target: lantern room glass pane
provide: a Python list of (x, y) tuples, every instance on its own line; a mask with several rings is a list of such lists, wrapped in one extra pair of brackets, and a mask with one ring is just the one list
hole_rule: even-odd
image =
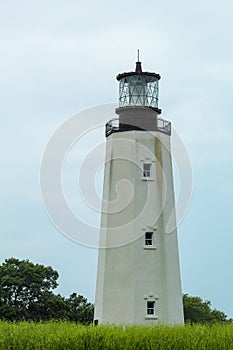
[(120, 80), (119, 91), (119, 107), (130, 106), (145, 106), (149, 107), (158, 108), (158, 80), (155, 76), (142, 75), (144, 74), (137, 75), (133, 75), (124, 77)]

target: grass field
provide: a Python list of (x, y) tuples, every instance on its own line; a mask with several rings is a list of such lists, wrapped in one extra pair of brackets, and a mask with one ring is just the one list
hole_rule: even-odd
[(42, 323), (24, 322), (16, 323), (0, 322), (0, 350), (14, 349), (19, 350), (39, 349), (48, 350), (84, 349), (93, 350), (103, 349), (124, 350), (128, 349), (141, 350), (153, 349), (178, 350), (200, 350), (204, 349), (219, 350), (233, 350), (233, 325), (217, 325), (209, 326), (197, 325), (193, 326), (187, 325), (183, 327), (177, 326), (160, 326), (148, 327), (132, 326), (128, 327), (106, 326), (100, 326), (96, 327), (92, 326), (87, 327), (65, 322), (54, 322)]

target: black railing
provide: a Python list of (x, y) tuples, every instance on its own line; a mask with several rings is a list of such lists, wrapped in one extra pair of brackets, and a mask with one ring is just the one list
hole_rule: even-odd
[(157, 130), (166, 134), (171, 135), (171, 122), (168, 121), (161, 118), (157, 118)]
[[(119, 122), (119, 118), (113, 118), (106, 123), (106, 133), (105, 131), (106, 137), (113, 133), (117, 132), (135, 130), (144, 130), (132, 125), (128, 125), (120, 124)], [(157, 126), (156, 130), (160, 132), (164, 133), (168, 135), (171, 135), (171, 123), (168, 121), (161, 118), (157, 118)]]
[(110, 120), (106, 123), (106, 127), (105, 131), (106, 129), (105, 135), (106, 133), (106, 137), (110, 135), (112, 133), (121, 131), (118, 129), (120, 129), (119, 124), (119, 118), (114, 118)]

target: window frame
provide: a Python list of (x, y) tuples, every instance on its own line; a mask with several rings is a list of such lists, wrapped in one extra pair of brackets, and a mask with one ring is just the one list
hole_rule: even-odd
[(153, 293), (149, 293), (149, 295), (144, 295), (145, 305), (145, 319), (148, 320), (153, 320), (157, 322), (158, 321), (158, 317), (156, 313), (157, 311), (157, 302), (159, 299), (158, 295), (154, 295)]
[(144, 162), (143, 165), (143, 178), (151, 178), (152, 163), (146, 162)]
[[(154, 160), (149, 157), (145, 157), (140, 159), (141, 164), (141, 168), (142, 174), (141, 180), (146, 181), (154, 181), (155, 171), (155, 160)], [(149, 166), (149, 169), (145, 169), (146, 166)]]
[[(145, 234), (145, 246), (149, 246), (150, 247), (154, 246), (154, 232), (152, 231), (146, 231)], [(147, 237), (147, 235), (149, 235), (150, 233), (150, 237)]]
[[(155, 300), (147, 300), (147, 310), (146, 315), (149, 316), (155, 316)], [(149, 306), (150, 303), (152, 306)]]
[[(158, 227), (158, 226), (149, 225), (146, 227), (142, 227), (142, 229), (143, 235), (142, 233), (143, 239), (143, 243), (141, 243), (145, 245), (142, 247), (146, 250), (155, 250), (157, 249), (155, 243), (156, 236), (155, 235), (157, 231)], [(151, 234), (152, 232), (152, 244), (146, 244), (146, 234), (150, 232)]]

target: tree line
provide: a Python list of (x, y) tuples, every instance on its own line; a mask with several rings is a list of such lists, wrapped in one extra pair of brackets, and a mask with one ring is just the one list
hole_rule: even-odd
[[(60, 320), (66, 320), (87, 325), (93, 323), (94, 305), (83, 296), (73, 292), (67, 299), (59, 294), (54, 294), (53, 290), (59, 285), (57, 281), (60, 274), (49, 266), (48, 267), (38, 264), (34, 264), (28, 260), (21, 260), (14, 258), (8, 258), (0, 266), (0, 320), (17, 321), (37, 321)], [(227, 315), (221, 311), (215, 309), (211, 309), (211, 305), (210, 301), (204, 301), (199, 297), (192, 297), (184, 293), (183, 298), (184, 314), (185, 322), (191, 323), (229, 323), (233, 321), (232, 319), (228, 319)]]
[(89, 303), (85, 297), (72, 293), (67, 299), (59, 294), (54, 294), (53, 289), (59, 286), (57, 280), (59, 276), (57, 271), (53, 270), (52, 267), (48, 267), (38, 264), (34, 264), (28, 260), (19, 260), (15, 258), (11, 258), (4, 261), (0, 267), (0, 319), (12, 321), (28, 320), (39, 321), (59, 319), (60, 320), (67, 320), (85, 324), (91, 323), (93, 318), (93, 304)]

